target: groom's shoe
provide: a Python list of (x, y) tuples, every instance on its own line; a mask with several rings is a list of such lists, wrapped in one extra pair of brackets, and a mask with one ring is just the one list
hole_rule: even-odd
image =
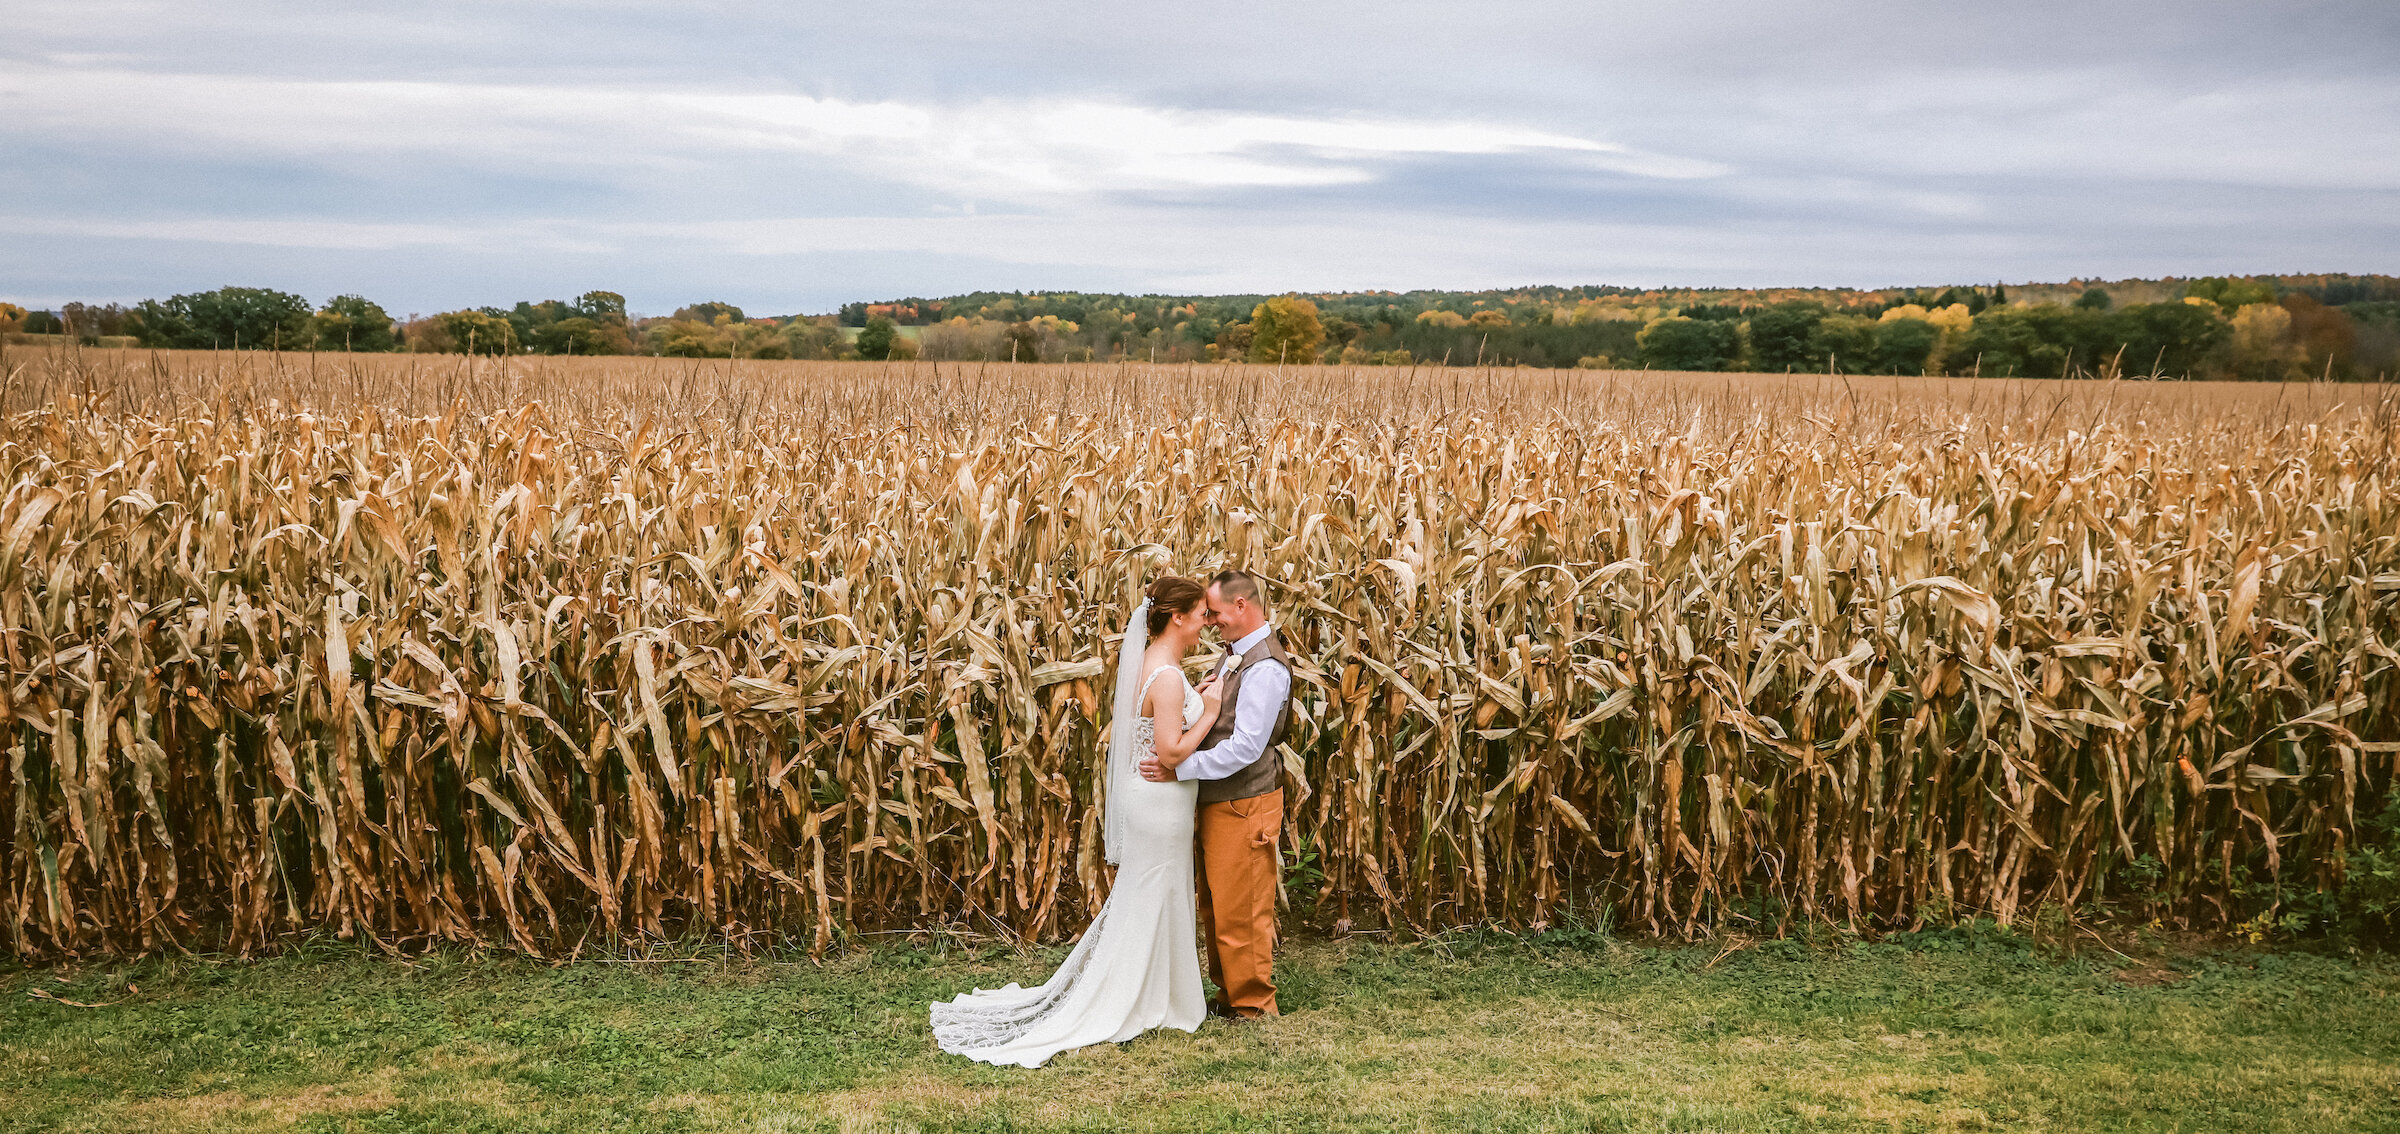
[(1207, 1005), (1207, 1011), (1210, 1016), (1231, 1019), (1239, 1019), (1229, 1005), (1222, 1001), (1211, 999)]

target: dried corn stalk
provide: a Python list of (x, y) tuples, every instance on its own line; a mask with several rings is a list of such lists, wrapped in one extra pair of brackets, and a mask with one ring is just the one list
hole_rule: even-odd
[(821, 950), (859, 931), (957, 923), (1051, 939), (1077, 930), (1104, 892), (1094, 807), (1110, 633), (1148, 573), (1239, 562), (1260, 575), (1302, 666), (1291, 831), (1322, 853), (1324, 890), (1290, 895), (1302, 907), (1423, 930), (1490, 921), (1523, 927), (1597, 909), (1669, 933), (1812, 918), (1883, 925), (2108, 901), (2152, 915), (2221, 924), (2261, 885), (2326, 886), (2360, 810), (2388, 791), (2399, 751), (2400, 533), (2389, 416), (2321, 407), (2312, 424), (2272, 429), (2230, 392), (2217, 412), (2120, 390), (2055, 432), (2059, 404), (1962, 383), (1918, 384), (1862, 406), (1856, 394), (1723, 380), (1326, 372), (1279, 395), (1246, 370), (996, 368), (992, 373), (796, 365), (698, 376), (621, 361), (448, 377), (436, 411), (402, 359), (311, 377), (294, 357), (96, 361), (59, 356), (30, 385), (67, 401), (12, 410), (1, 436), (0, 617), (8, 786), (0, 795), (0, 933), (24, 957), (200, 945), (259, 951), (298, 931), (330, 930), (398, 947), (477, 940), (548, 954), (594, 940), (712, 934), (739, 945), (796, 938)]

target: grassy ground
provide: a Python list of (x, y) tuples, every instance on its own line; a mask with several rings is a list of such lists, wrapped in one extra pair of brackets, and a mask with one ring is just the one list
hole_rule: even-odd
[(1602, 1130), (2400, 1130), (2400, 963), (2271, 952), (2156, 951), (2127, 941), (2068, 955), (2004, 936), (1948, 933), (1877, 944), (1768, 943), (1737, 950), (1636, 947), (1581, 933), (1534, 942), (1470, 937), (1410, 946), (1314, 941), (1294, 943), (1282, 967), (1286, 1018), (1267, 1024), (1160, 1034), (1062, 1057), (1040, 1072), (986, 1068), (937, 1053), (926, 1030), (925, 1003), (966, 988), (1044, 975), (1060, 954), (880, 948), (827, 963), (542, 964), (514, 959), (430, 958), (403, 963), (332, 950), (258, 963), (149, 962), (128, 967), (0, 971), (0, 1131), (501, 1131)]

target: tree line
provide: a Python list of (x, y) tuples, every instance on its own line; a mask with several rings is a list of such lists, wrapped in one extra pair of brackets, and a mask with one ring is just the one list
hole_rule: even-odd
[(583, 355), (648, 354), (691, 357), (838, 358), (849, 349), (833, 316), (751, 319), (737, 306), (716, 301), (693, 304), (664, 317), (632, 317), (621, 294), (595, 289), (568, 300), (522, 301), (509, 308), (487, 306), (398, 319), (377, 303), (358, 295), (336, 295), (317, 307), (299, 295), (269, 288), (227, 287), (123, 306), (69, 303), (56, 310), (31, 311), (0, 303), (0, 332), (75, 340), (85, 344), (170, 349), (242, 349), (437, 353)]
[(1464, 365), (2046, 377), (2111, 375), (2233, 379), (2374, 378), (2400, 371), (2400, 278), (2344, 275), (2231, 277), (1904, 289), (1641, 289), (1601, 286), (1485, 290), (1202, 296), (995, 292), (848, 304), (831, 314), (754, 317), (726, 301), (697, 302), (665, 316), (633, 316), (613, 291), (399, 318), (361, 295), (334, 296), (321, 305), (274, 289), (230, 287), (126, 305), (69, 304), (50, 312), (0, 305), (0, 331), (157, 348), (831, 359), (982, 361), (1244, 361), (1263, 364)]
[(2293, 276), (2064, 283), (1882, 290), (1545, 288), (1474, 292), (1421, 291), (1205, 297), (998, 293), (849, 305), (837, 314), (846, 325), (915, 325), (924, 356), (945, 359), (1134, 359), (1395, 365), (1424, 364), (2050, 377), (2123, 375), (2214, 379), (2371, 378), (2400, 371), (2400, 280), (2378, 276)]

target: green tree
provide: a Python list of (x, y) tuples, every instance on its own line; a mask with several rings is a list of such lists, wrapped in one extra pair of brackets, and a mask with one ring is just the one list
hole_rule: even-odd
[(1811, 337), (1812, 368), (1842, 373), (1863, 373), (1878, 370), (1880, 366), (1878, 327), (1874, 321), (1860, 315), (1830, 315), (1820, 321)]
[(2099, 373), (2109, 365), (2119, 345), (2106, 314), (2045, 303), (2027, 307), (1996, 307), (1978, 316), (1951, 359), (1953, 373), (1963, 367), (1985, 377), (2064, 377), (2081, 372)]
[(673, 318), (680, 320), (688, 320), (708, 324), (723, 321), (730, 323), (745, 322), (745, 315), (740, 307), (720, 301), (708, 301), (681, 308), (674, 313)]
[(428, 322), (430, 332), (424, 340), (424, 349), (445, 353), (466, 353), (492, 355), (513, 353), (518, 346), (514, 328), (505, 312), (480, 309), (463, 309), (434, 315)]
[(1310, 300), (1288, 295), (1269, 299), (1257, 305), (1251, 313), (1251, 338), (1247, 357), (1254, 362), (1282, 362), (1305, 363), (1315, 361), (1326, 333), (1317, 308)]
[(1822, 305), (1804, 301), (1789, 301), (1751, 314), (1749, 335), (1753, 366), (1760, 371), (1779, 373), (1814, 369), (1822, 360), (1814, 354), (1815, 330), (1826, 315)]
[(1740, 343), (1736, 324), (1717, 320), (1695, 320), (1681, 315), (1652, 320), (1636, 337), (1643, 360), (1652, 368), (1667, 370), (1711, 371), (1722, 370), (1735, 354)]
[(1923, 319), (1899, 318), (1877, 324), (1875, 332), (1875, 370), (1880, 373), (1911, 375), (1922, 374), (1939, 337), (1939, 329)]
[(1928, 308), (1938, 308), (1959, 304), (1967, 306), (1971, 314), (1981, 312), (1988, 304), (1988, 298), (1978, 289), (1951, 286), (1946, 288), (1931, 301), (1925, 304)]
[(342, 295), (331, 298), (313, 318), (314, 339), (318, 349), (354, 352), (388, 352), (398, 349), (399, 338), (395, 322), (385, 310), (375, 303), (357, 295)]
[(268, 349), (307, 349), (312, 343), (313, 309), (303, 297), (269, 289), (228, 287), (213, 291), (175, 295), (166, 301), (144, 300), (128, 318), (128, 328), (147, 347), (191, 349), (243, 348)]
[(547, 300), (537, 303), (521, 301), (503, 315), (510, 323), (516, 341), (529, 349), (539, 349), (537, 344), (540, 331), (574, 314), (566, 303), (556, 300)]
[(2276, 297), (2274, 288), (2265, 281), (2253, 278), (2204, 277), (2193, 281), (2186, 288), (2186, 296), (2205, 299), (2215, 303), (2227, 315), (2249, 304), (2273, 302)]
[[(787, 359), (791, 357), (790, 344), (777, 326), (770, 321), (754, 321), (724, 325), (720, 330), (729, 355), (738, 358), (771, 359)], [(898, 357), (898, 349), (903, 340), (896, 337), (886, 357)]]
[[(793, 357), (791, 341), (772, 323), (752, 322), (734, 327), (730, 345), (735, 357), (770, 360), (786, 360)], [(895, 339), (895, 344), (902, 343), (905, 339)]]
[(1363, 333), (1362, 325), (1351, 319), (1337, 316), (1324, 319), (1323, 325), (1327, 343), (1327, 354), (1337, 356)]
[(628, 319), (625, 299), (621, 294), (593, 289), (579, 296), (572, 302), (573, 314), (599, 322), (614, 321), (624, 324)]
[[(602, 355), (631, 353), (636, 347), (622, 296), (612, 292), (590, 290), (571, 301), (547, 300), (536, 302), (520, 301), (505, 315), (512, 327), (516, 343), (530, 352), (548, 354)], [(713, 325), (709, 319), (696, 320), (701, 327)]]
[(888, 318), (878, 315), (867, 320), (857, 337), (854, 346), (860, 358), (870, 360), (884, 360), (890, 357), (896, 335), (896, 325)]
[(560, 355), (611, 355), (631, 353), (633, 344), (622, 322), (604, 322), (585, 315), (576, 315), (535, 327), (527, 345), (537, 353)]
[(2106, 311), (2113, 305), (2113, 297), (2104, 289), (2093, 287), (2085, 290), (2078, 296), (2073, 306), (2079, 310)]
[(797, 318), (783, 326), (782, 331), (787, 347), (787, 357), (798, 359), (831, 359), (839, 357), (841, 345), (839, 327), (831, 320), (820, 321), (810, 318)]
[(730, 345), (721, 329), (710, 324), (686, 319), (671, 319), (647, 324), (645, 331), (645, 343), (649, 353), (669, 357), (704, 358), (729, 356)]

